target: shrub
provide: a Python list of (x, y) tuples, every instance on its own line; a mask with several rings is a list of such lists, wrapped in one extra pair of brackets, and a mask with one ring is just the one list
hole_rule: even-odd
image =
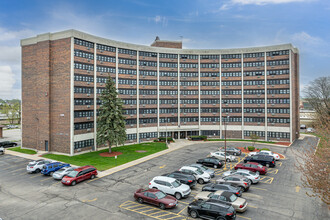
[(243, 148), (246, 149), (246, 147)]
[[(165, 142), (165, 137), (159, 137), (158, 140), (159, 138), (159, 142)], [(173, 142), (173, 138), (171, 137), (167, 137), (167, 141)]]
[(201, 139), (205, 141), (206, 139), (207, 141), (207, 136), (203, 135), (199, 137), (203, 138)]
[(207, 140), (207, 136), (201, 135), (203, 136), (191, 136), (190, 139), (193, 140), (205, 140), (203, 141)]
[(255, 147), (251, 146), (248, 146), (248, 150), (251, 151), (255, 150)]
[(261, 151), (265, 150), (266, 151), (271, 151), (267, 148), (262, 148)]
[(160, 140), (157, 139), (153, 140), (153, 142), (160, 142), (158, 141)]

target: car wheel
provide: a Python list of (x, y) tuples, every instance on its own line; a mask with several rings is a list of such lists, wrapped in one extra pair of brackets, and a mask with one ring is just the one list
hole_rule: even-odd
[(244, 163), (247, 163), (247, 160), (244, 160)]
[(198, 216), (198, 215), (197, 211), (193, 210), (191, 211), (190, 212), (190, 216), (193, 218), (197, 218)]
[(256, 174), (260, 175), (260, 172), (258, 171), (256, 171)]
[(142, 198), (138, 198), (138, 200), (137, 200), (140, 204), (144, 203), (143, 199)]
[(177, 200), (180, 200), (182, 197), (181, 193), (177, 193), (179, 192), (175, 193), (175, 196)]
[(249, 180), (250, 185), (252, 185), (252, 182), (249, 178), (248, 182)]
[(204, 181), (201, 177), (199, 180), (198, 178), (198, 183), (201, 184), (205, 183), (204, 182)]
[(70, 184), (73, 186), (76, 185), (76, 181), (74, 181)]
[(156, 187), (151, 187), (154, 189), (159, 189)]
[(223, 217), (220, 217), (216, 218), (216, 220), (225, 220), (227, 219)]
[(233, 153), (234, 156), (237, 156), (237, 153)]
[(49, 175), (52, 176), (53, 176), (53, 173), (55, 172), (50, 172)]
[(229, 158), (225, 161), (230, 162), (230, 159)]
[(246, 191), (245, 190), (245, 188), (240, 186), (241, 187), (239, 187), (242, 192)]
[(219, 167), (216, 165), (214, 165), (215, 170), (217, 168)]
[(93, 175), (92, 174), (91, 179), (94, 179), (95, 177), (95, 175)]
[(166, 208), (164, 204), (162, 203), (159, 204), (160, 209), (164, 210)]
[(40, 169), (36, 169), (35, 172), (38, 173), (42, 171)]
[(269, 167), (270, 166), (268, 162), (266, 165), (266, 167)]

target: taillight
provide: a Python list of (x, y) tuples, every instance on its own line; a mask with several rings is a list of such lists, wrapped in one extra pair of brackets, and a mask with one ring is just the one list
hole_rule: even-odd
[(239, 195), (239, 192), (236, 192), (237, 195)]
[(234, 215), (232, 214), (234, 213), (228, 213), (225, 215), (230, 216)]
[(193, 182), (191, 181), (193, 180), (188, 180), (189, 183)]
[(258, 177), (255, 177), (255, 179), (258, 179)]
[(29, 167), (32, 168), (34, 167)]
[(247, 187), (247, 183), (245, 182), (244, 183)]
[(274, 164), (274, 161), (271, 162)]
[(151, 185), (151, 183), (148, 184)]
[(243, 208), (243, 205), (240, 205), (239, 208)]

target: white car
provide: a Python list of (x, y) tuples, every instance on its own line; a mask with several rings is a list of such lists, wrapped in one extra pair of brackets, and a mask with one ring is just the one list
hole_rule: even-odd
[(179, 181), (175, 179), (170, 177), (160, 176), (156, 176), (150, 181), (149, 186), (150, 189), (153, 188), (160, 190), (167, 194), (169, 194), (175, 196), (178, 200), (182, 198), (187, 197), (191, 192), (191, 190), (189, 186), (185, 184), (180, 183)]
[(202, 170), (202, 169), (194, 167), (187, 166), (183, 166), (178, 170), (184, 173), (186, 173), (194, 176), (199, 184), (204, 184), (202, 183), (210, 182), (211, 178), (210, 174), (207, 173)]
[(260, 177), (259, 173), (258, 173), (243, 169), (239, 169), (237, 170), (230, 170), (223, 173), (222, 176), (224, 177), (232, 175), (238, 175), (242, 176), (246, 178), (250, 181), (251, 185), (253, 183), (255, 184), (259, 182), (260, 181)]
[(5, 152), (5, 148), (1, 147), (0, 148), (0, 154), (4, 154)]
[(49, 160), (41, 160), (43, 159), (35, 161), (29, 162), (29, 163), (26, 168), (27, 172), (31, 173), (36, 172), (41, 172), (41, 169), (42, 171), (44, 165), (53, 162)]
[(76, 168), (74, 167), (64, 167), (60, 169), (53, 173), (53, 175), (52, 175), (54, 179), (61, 180), (64, 176), (68, 174)]
[(281, 157), (277, 154), (272, 152), (272, 151), (262, 150), (264, 151), (257, 152), (253, 152), (249, 153), (249, 156), (260, 155), (265, 155), (274, 156), (272, 157), (276, 160), (279, 160), (280, 158)]
[[(218, 151), (216, 152), (210, 152), (210, 156), (213, 157), (214, 157), (220, 160), (224, 161), (225, 159), (225, 152)], [(226, 156), (226, 161), (228, 162), (235, 161), (236, 159), (236, 157), (227, 153)]]

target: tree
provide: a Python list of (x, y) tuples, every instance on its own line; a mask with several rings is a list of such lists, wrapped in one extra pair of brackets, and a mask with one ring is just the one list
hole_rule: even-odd
[(256, 142), (259, 138), (260, 137), (255, 134), (251, 134), (253, 135), (250, 135), (250, 137), (253, 143), (253, 147), (254, 147)]
[(105, 90), (102, 93), (99, 98), (102, 104), (99, 109), (99, 115), (97, 121), (97, 144), (100, 145), (107, 143), (109, 149), (109, 153), (111, 153), (111, 146), (114, 145), (118, 146), (118, 144), (124, 144), (126, 137), (125, 119), (122, 113), (122, 100), (118, 98), (118, 94), (115, 87), (114, 83), (110, 76), (107, 81)]
[(315, 135), (320, 138), (320, 143), (311, 143), (306, 147), (302, 147), (296, 154), (296, 167), (302, 174), (301, 178), (302, 182), (302, 186), (310, 189), (311, 193), (306, 194), (312, 197), (318, 197), (330, 207), (330, 174), (329, 166), (330, 156), (330, 91), (330, 77), (320, 77), (312, 82), (308, 87), (306, 93), (307, 99), (316, 112)]

